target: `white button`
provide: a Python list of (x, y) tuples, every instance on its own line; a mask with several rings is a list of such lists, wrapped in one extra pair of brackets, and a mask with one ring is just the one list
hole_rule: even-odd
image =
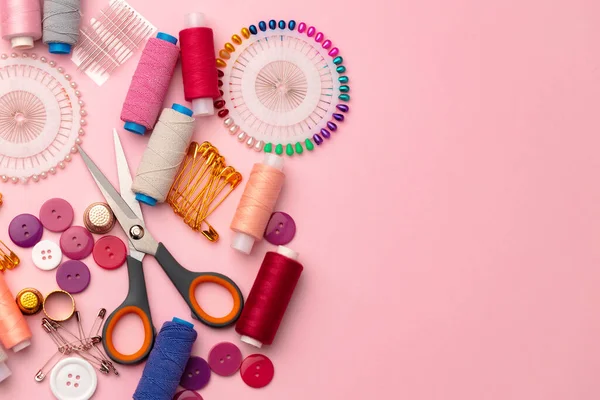
[(57, 364), (52, 370), (50, 378), (50, 384), (52, 392), (57, 399), (62, 400), (89, 400), (93, 395), (97, 386), (97, 376), (93, 367), (90, 363), (80, 358), (73, 357), (64, 359)]
[(59, 246), (55, 243), (49, 240), (43, 240), (35, 245), (32, 251), (32, 257), (34, 265), (40, 269), (45, 270), (52, 270), (58, 267), (62, 259), (62, 252)]

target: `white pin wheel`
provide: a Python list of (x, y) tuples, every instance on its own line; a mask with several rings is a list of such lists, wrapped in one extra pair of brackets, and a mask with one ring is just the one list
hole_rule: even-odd
[(335, 135), (349, 110), (347, 103), (350, 99), (348, 83), (349, 79), (338, 48), (321, 32), (303, 22), (269, 20), (244, 28), (238, 34), (234, 34), (218, 53), (219, 85), (223, 96), (214, 103), (228, 132), (252, 150), (292, 155), (314, 150), (315, 145), (320, 146)]
[(87, 114), (81, 94), (71, 76), (53, 60), (31, 53), (0, 54), (0, 181), (18, 183), (37, 182), (65, 168), (77, 151), (77, 145), (81, 145)]

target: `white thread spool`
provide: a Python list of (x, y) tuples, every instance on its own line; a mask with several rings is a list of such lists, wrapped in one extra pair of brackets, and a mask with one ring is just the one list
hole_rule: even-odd
[(173, 104), (171, 109), (164, 109), (160, 116), (143, 156), (132, 185), (132, 190), (136, 195), (136, 200), (152, 206), (165, 201), (178, 170), (185, 156), (193, 134), (195, 120), (192, 116), (192, 110), (178, 104)]

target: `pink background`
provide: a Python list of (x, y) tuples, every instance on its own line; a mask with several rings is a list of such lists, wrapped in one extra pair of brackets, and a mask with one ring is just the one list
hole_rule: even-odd
[[(598, 50), (600, 3), (593, 0), (515, 1), (444, 0), (351, 2), (338, 0), (201, 2), (195, 1), (155, 2), (131, 1), (158, 29), (177, 34), (185, 12), (204, 10), (220, 45), (243, 26), (268, 18), (304, 20), (320, 29), (339, 46), (346, 61), (352, 90), (351, 115), (332, 141), (311, 154), (286, 160), (286, 186), (278, 208), (293, 215), (298, 225), (297, 237), (289, 246), (300, 252), (305, 271), (274, 345), (263, 350), (276, 364), (276, 377), (268, 388), (252, 390), (238, 377), (215, 377), (201, 393), (205, 399), (409, 399), (414, 400), (597, 399), (600, 395), (600, 314), (597, 306), (600, 301), (600, 188), (598, 184), (600, 136), (600, 54)], [(265, 251), (274, 248), (263, 241), (248, 258), (231, 251), (228, 226), (241, 193), (239, 188), (211, 220), (223, 239), (214, 245), (188, 230), (166, 205), (144, 209), (147, 224), (158, 239), (163, 240), (182, 263), (196, 270), (215, 270), (232, 276), (247, 295)], [(44, 200), (59, 195), (74, 204), (79, 225), (86, 205), (102, 199), (78, 155), (65, 171), (46, 181), (30, 186), (1, 185), (6, 204), (0, 209), (0, 239), (7, 240), (6, 226), (17, 213), (37, 213)], [(116, 183), (111, 128), (121, 126), (118, 115), (139, 54), (101, 89), (85, 77), (76, 76), (91, 116), (84, 146)], [(32, 376), (55, 350), (39, 327), (40, 315), (28, 319), (35, 333), (32, 348), (9, 356), (14, 376), (0, 386), (1, 399), (51, 397), (48, 383), (36, 384)], [(126, 270), (104, 271), (91, 262), (92, 284), (75, 298), (89, 328), (98, 308), (115, 309), (127, 292)], [(174, 316), (189, 318), (189, 312), (154, 260), (148, 256), (144, 265), (156, 327)], [(246, 177), (253, 163), (261, 158), (227, 135), (216, 117), (199, 122), (195, 138), (213, 142)], [(30, 251), (20, 250), (22, 266), (4, 275), (14, 292), (31, 285), (46, 293), (56, 287), (54, 273), (37, 270), (29, 259)], [(126, 399), (133, 393), (143, 368), (139, 367), (120, 367), (121, 377), (100, 377), (96, 399)], [(195, 323), (199, 336), (193, 354), (204, 356), (215, 343), (225, 340), (239, 342), (233, 329), (217, 331)], [(139, 162), (147, 139), (122, 133), (123, 142), (132, 167)], [(131, 335), (120, 329), (119, 346), (133, 350), (139, 327), (130, 320)], [(210, 309), (225, 311), (228, 297), (206, 289)], [(183, 100), (179, 70), (166, 103)], [(105, 1), (84, 2), (86, 19), (95, 14)], [(60, 63), (73, 72), (73, 65), (67, 59)], [(245, 356), (254, 351), (241, 343)]]

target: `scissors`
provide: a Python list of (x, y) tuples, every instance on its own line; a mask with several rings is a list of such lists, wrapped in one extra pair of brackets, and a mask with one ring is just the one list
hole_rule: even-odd
[[(236, 322), (242, 311), (244, 300), (239, 287), (227, 276), (212, 272), (193, 272), (181, 266), (162, 243), (157, 242), (146, 228), (140, 206), (131, 190), (132, 178), (118, 134), (113, 130), (120, 190), (120, 195), (97, 166), (80, 146), (78, 149), (86, 165), (120, 224), (128, 237), (129, 253), (127, 257), (127, 266), (129, 281), (129, 290), (126, 299), (107, 319), (103, 331), (103, 343), (108, 356), (114, 361), (121, 364), (136, 364), (148, 357), (155, 341), (155, 330), (153, 326), (142, 265), (145, 254), (153, 255), (192, 311), (192, 316), (208, 326), (217, 328), (228, 326)], [(142, 347), (134, 354), (123, 354), (116, 349), (113, 342), (114, 328), (124, 315), (135, 314), (142, 319), (144, 330), (144, 341)], [(233, 298), (233, 307), (229, 314), (223, 317), (213, 317), (203, 310), (196, 299), (195, 290), (198, 285), (207, 282), (215, 283), (227, 289)]]

